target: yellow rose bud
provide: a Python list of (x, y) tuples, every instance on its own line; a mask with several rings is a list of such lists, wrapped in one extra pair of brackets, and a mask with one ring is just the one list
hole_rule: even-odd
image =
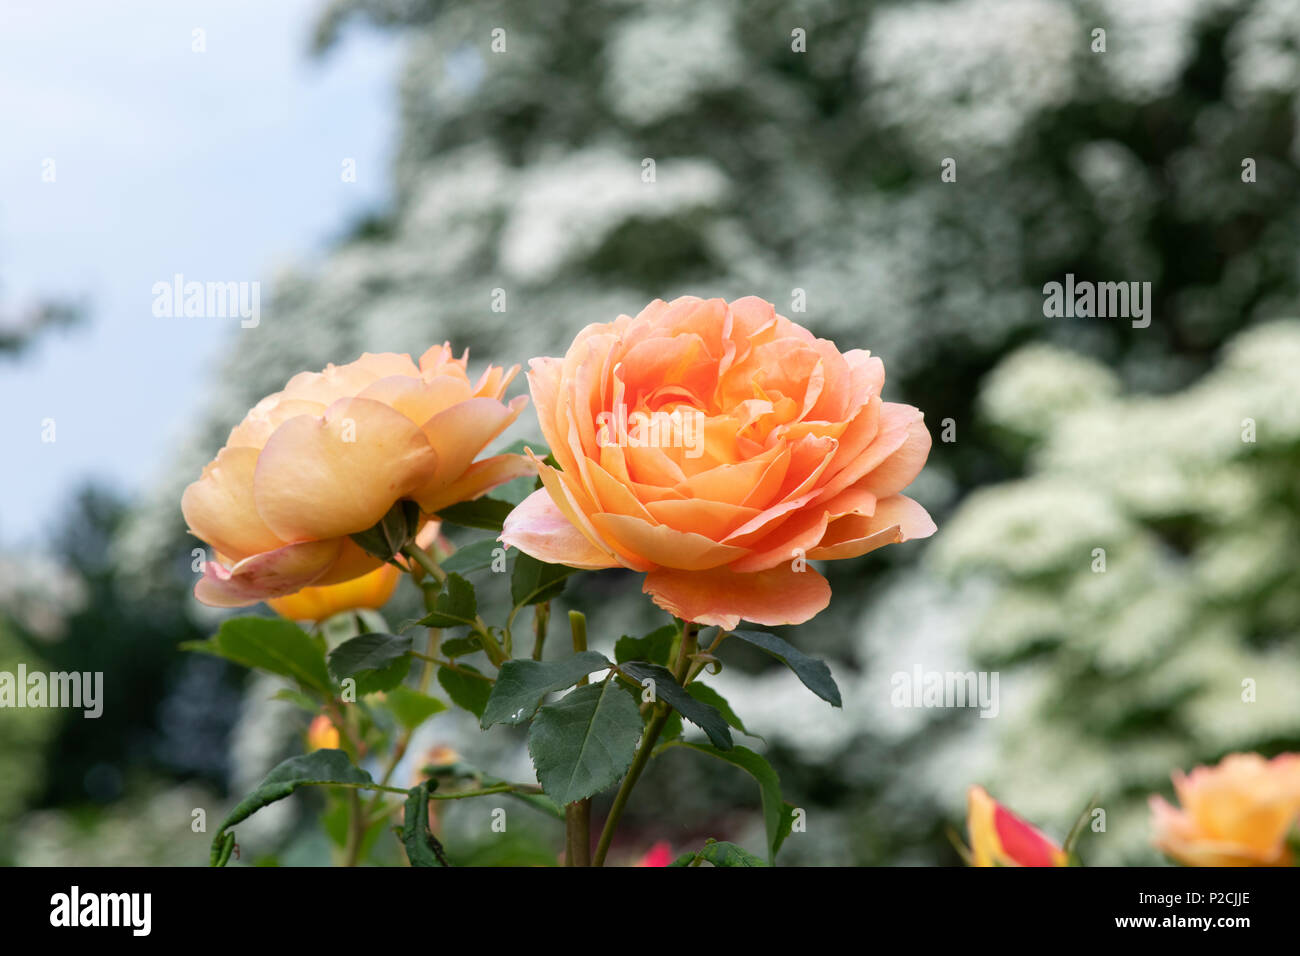
[(1181, 807), (1174, 807), (1158, 795), (1151, 798), (1156, 846), (1172, 858), (1188, 866), (1289, 866), (1294, 860), (1287, 841), (1300, 816), (1300, 753), (1283, 754), (1269, 761), (1255, 753), (1230, 754), (1214, 767), (1198, 766), (1190, 774), (1174, 773), (1174, 787)]
[(339, 584), (307, 588), (285, 597), (269, 599), (267, 603), (280, 615), (291, 620), (319, 622), (340, 613), (361, 609), (379, 609), (390, 599), (398, 583), (400, 572), (391, 565), (385, 565), (360, 577)]
[(307, 731), (307, 748), (308, 752), (324, 749), (338, 749), (340, 745), (340, 735), (332, 721), (325, 714), (320, 714), (313, 719)]

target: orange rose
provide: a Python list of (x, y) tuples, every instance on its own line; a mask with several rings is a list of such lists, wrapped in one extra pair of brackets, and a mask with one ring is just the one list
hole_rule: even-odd
[(1169, 856), (1188, 866), (1290, 866), (1294, 859), (1286, 841), (1300, 817), (1300, 753), (1283, 754), (1269, 761), (1254, 753), (1229, 754), (1215, 767), (1198, 766), (1188, 775), (1174, 773), (1174, 786), (1182, 808), (1176, 808), (1157, 795), (1151, 798), (1156, 845)]
[(972, 786), (968, 792), (968, 829), (971, 842), (972, 864), (978, 867), (1007, 866), (1044, 867), (1062, 867), (1068, 865), (1068, 858), (1063, 849), (1049, 839), (1039, 830), (995, 801), (982, 787)]
[(931, 441), (919, 410), (881, 401), (884, 364), (864, 350), (844, 352), (776, 313), (772, 305), (752, 296), (732, 302), (683, 297), (669, 303), (654, 301), (637, 316), (589, 326), (580, 332), (564, 358), (534, 358), (528, 376), (541, 427), (560, 470), (536, 462), (544, 486), (509, 514), (501, 540), (541, 560), (581, 568), (625, 567), (647, 573), (643, 588), (659, 606), (686, 620), (735, 628), (742, 618), (764, 625), (801, 624), (828, 606), (830, 585), (800, 559), (849, 559), (890, 543), (931, 535), (936, 528), (923, 507), (899, 493), (911, 483), (927, 459)]
[(216, 549), (218, 560), (208, 560), (194, 595), (205, 604), (226, 607), (243, 606), (317, 586), (338, 584), (372, 572), (383, 563), (349, 538), (372, 527), (401, 499), (414, 500), (426, 515), (459, 501), (476, 498), (499, 484), (532, 471), (521, 456), (501, 455), (474, 462), (475, 456), (517, 417), (527, 399), (521, 396), (506, 404), (500, 399), (517, 369), (489, 368), (475, 384), (466, 375), (467, 355), (455, 360), (448, 344), (428, 350), (416, 365), (407, 354), (366, 354), (351, 364), (295, 375), (282, 391), (260, 401), (232, 431), (224, 448), (185, 492), (181, 506), (191, 532)]

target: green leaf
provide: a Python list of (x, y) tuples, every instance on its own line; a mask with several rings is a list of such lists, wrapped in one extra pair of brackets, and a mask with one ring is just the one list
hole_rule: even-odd
[(403, 824), (400, 831), (401, 839), (409, 861), (413, 867), (448, 866), (441, 845), (432, 834), (429, 827), (429, 781), (424, 781), (409, 790), (404, 806)]
[(358, 695), (366, 695), (393, 689), (405, 679), (410, 667), (411, 637), (380, 633), (367, 633), (346, 641), (331, 652), (328, 658), (329, 667), (334, 676), (341, 681), (350, 677), (355, 680)]
[(457, 573), (448, 574), (446, 588), (438, 595), (433, 611), (420, 620), (420, 624), (427, 627), (443, 628), (469, 625), (474, 627), (477, 616), (477, 604), (473, 586)]
[(466, 527), (495, 531), (501, 531), (505, 519), (514, 507), (508, 502), (489, 497), (482, 497), (475, 500), (456, 503), (438, 512), (438, 517), (445, 522)]
[(674, 867), (688, 867), (704, 861), (716, 867), (767, 867), (768, 863), (731, 842), (721, 842), (710, 839), (701, 850), (684, 854), (668, 865)]
[(611, 680), (578, 688), (560, 700), (540, 708), (528, 734), (528, 748), (544, 792), (559, 804), (566, 805), (605, 789), (617, 782), (631, 764), (642, 729), (638, 705), (633, 695), (617, 681)]
[(390, 691), (402, 685), (410, 670), (412, 660), (409, 656), (395, 660), (387, 667), (358, 674), (355, 679), (357, 683), (357, 694), (361, 696)]
[(642, 637), (621, 636), (615, 646), (615, 661), (620, 664), (630, 661), (640, 660), (667, 666), (676, 639), (680, 632), (676, 625), (670, 624), (657, 629)]
[(493, 497), (506, 502), (516, 507), (536, 490), (537, 479), (535, 475), (521, 477), (507, 482), (493, 489)]
[(386, 702), (396, 718), (405, 728), (413, 730), (430, 717), (448, 709), (443, 701), (407, 687), (398, 685), (386, 693)]
[[(439, 668), (437, 675), (438, 682), (455, 704), (481, 718), (488, 701), (493, 685), (489, 678), (482, 676), (472, 676), (480, 673), (468, 664), (459, 663), (457, 671), (444, 667)], [(471, 674), (461, 673), (464, 671), (472, 672)]]
[(291, 621), (279, 618), (246, 616), (225, 621), (215, 636), (206, 642), (188, 642), (181, 646), (187, 650), (195, 650), (216, 655), (247, 667), (256, 668), (294, 679), (303, 685), (328, 694), (333, 692), (322, 647)]
[(724, 698), (713, 688), (697, 680), (689, 685), (686, 689), (689, 694), (697, 700), (712, 707), (718, 711), (730, 726), (747, 735), (762, 740), (761, 736), (749, 732), (739, 717)]
[(499, 549), (504, 549), (504, 545), (493, 539), (489, 538), (473, 542), (461, 547), (439, 564), (448, 573), (455, 573), (463, 575), (491, 567), (494, 560), (494, 553)]
[(727, 723), (721, 713), (711, 705), (698, 700), (681, 687), (672, 673), (661, 665), (642, 662), (629, 662), (621, 666), (622, 671), (639, 682), (653, 680), (655, 697), (666, 702), (684, 718), (704, 730), (713, 744), (723, 750), (731, 750), (733, 743)]
[(767, 632), (747, 630), (733, 630), (729, 634), (763, 650), (787, 665), (805, 685), (818, 696), (837, 707), (842, 707), (841, 695), (826, 663), (805, 654), (781, 638)]
[(521, 551), (515, 561), (511, 577), (511, 593), (514, 606), (521, 607), (552, 599), (563, 591), (566, 578), (579, 570), (562, 565), (547, 564)]
[(379, 670), (408, 655), (411, 651), (412, 637), (380, 633), (367, 633), (346, 641), (333, 650), (328, 656), (329, 670), (339, 679), (355, 676), (361, 672)]
[(611, 665), (607, 658), (598, 652), (584, 651), (563, 659), (554, 661), (510, 660), (503, 663), (481, 719), (481, 727), (486, 729), (496, 723), (519, 724), (531, 718), (547, 694), (569, 687), (594, 671), (608, 669)]
[[(680, 713), (671, 709), (659, 736), (660, 741), (666, 742), (675, 740), (681, 737), (683, 733), (683, 722)], [(653, 717), (653, 711), (646, 716), (647, 721)]]
[(751, 775), (759, 785), (761, 802), (769, 853), (769, 862), (774, 863), (776, 854), (790, 829), (792, 820), (786, 809), (787, 805), (782, 797), (779, 778), (776, 772), (765, 758), (753, 751), (739, 745), (726, 752), (708, 744), (685, 741), (675, 742), (669, 746), (684, 746), (715, 757), (741, 768)]
[(465, 636), (449, 639), (441, 642), (439, 648), (442, 655), (449, 659), (453, 659), (483, 650), (482, 641), (474, 633)]
[(354, 766), (342, 750), (322, 749), (286, 760), (271, 770), (254, 791), (236, 806), (222, 823), (214, 837), (210, 859), (211, 865), (224, 865), (222, 854), (228, 859), (230, 851), (223, 848), (227, 838), (225, 831), (246, 819), (259, 809), (287, 797), (304, 785), (327, 784), (373, 784), (369, 773)]
[(282, 688), (270, 697), (271, 699), (290, 703), (306, 711), (314, 714), (319, 712), (321, 706), (319, 702), (303, 692), (287, 688)]

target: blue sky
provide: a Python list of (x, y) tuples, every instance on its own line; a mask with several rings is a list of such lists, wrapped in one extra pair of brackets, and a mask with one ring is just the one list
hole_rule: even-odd
[[(388, 194), (389, 157), (396, 137), (396, 84), (402, 49), (394, 37), (354, 29), (322, 60), (308, 57), (308, 42), (320, 0), (6, 0), (0, 6), (0, 314), (41, 298), (73, 296), (87, 301), (90, 320), (73, 331), (52, 333), (19, 361), (0, 360), (0, 548), (37, 547), (72, 489), (91, 475), (131, 494), (150, 481), (168, 458), (168, 448), (199, 408), (217, 360), (240, 325), (237, 318), (156, 318), (151, 287), (179, 273), (198, 281), (261, 281), (264, 309), (273, 271), (285, 263), (309, 263), (366, 210), (382, 207)], [(356, 183), (341, 180), (343, 159), (356, 160)], [(42, 442), (42, 422), (54, 419), (54, 442)], [(54, 161), (55, 182), (41, 181), (48, 158)], [(206, 52), (194, 52), (195, 30), (202, 29)]]

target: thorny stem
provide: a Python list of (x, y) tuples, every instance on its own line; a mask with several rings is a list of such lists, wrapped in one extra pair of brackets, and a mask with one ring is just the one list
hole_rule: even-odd
[(707, 657), (712, 657), (727, 635), (727, 630), (720, 628), (717, 635), (700, 659), (693, 661), (682, 686), (689, 684), (708, 664)]
[[(481, 617), (476, 615), (471, 628), (479, 638), (489, 659), (494, 666), (499, 668), (510, 656), (499, 644)], [(401, 551), (418, 564), (421, 569), (435, 578), (444, 587), (447, 580), (447, 574), (433, 557), (413, 541), (407, 543)]]
[[(667, 721), (671, 711), (667, 704), (661, 702), (655, 705), (655, 713), (646, 728), (634, 759), (616, 795), (602, 831), (592, 864), (597, 867), (603, 866), (616, 829), (636, 782), (651, 758), (654, 746)], [(691, 656), (695, 650), (698, 625), (691, 622), (684, 622), (673, 670), (674, 675), (683, 686), (688, 682), (688, 673), (691, 663)]]

